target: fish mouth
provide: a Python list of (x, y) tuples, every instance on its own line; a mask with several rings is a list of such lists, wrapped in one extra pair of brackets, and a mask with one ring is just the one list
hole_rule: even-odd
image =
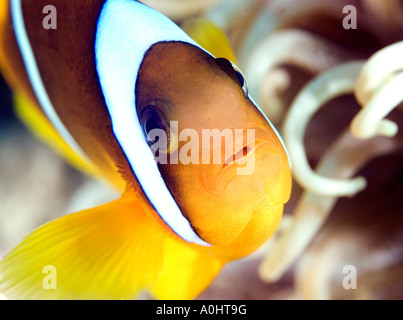
[[(221, 171), (225, 170), (229, 167), (234, 166), (241, 166), (248, 162), (252, 158), (256, 155), (256, 151), (266, 144), (269, 145), (274, 143), (274, 139), (267, 130), (259, 127), (253, 127), (242, 131), (242, 134), (235, 135), (235, 145), (234, 152), (221, 163)], [(221, 147), (221, 149), (225, 148), (225, 142)], [(237, 143), (237, 141), (241, 141), (242, 143)]]
[(237, 165), (241, 165), (246, 163), (248, 159), (248, 156), (252, 154), (262, 143), (261, 143), (257, 145), (253, 142), (254, 143), (248, 143), (243, 146), (239, 148), (229, 157), (221, 164), (221, 170), (225, 170), (228, 166)]
[[(208, 164), (201, 165), (199, 173), (203, 185), (206, 191), (210, 194), (217, 197), (221, 195), (225, 190), (228, 184), (239, 176), (246, 176), (253, 175), (255, 171), (256, 158), (262, 156), (267, 152), (272, 153), (277, 153), (275, 140), (271, 134), (266, 129), (259, 127), (251, 127), (251, 128), (240, 130), (233, 135), (233, 139), (222, 141), (221, 145), (212, 152)], [(220, 162), (215, 161), (214, 157), (218, 158), (218, 154), (222, 157)]]

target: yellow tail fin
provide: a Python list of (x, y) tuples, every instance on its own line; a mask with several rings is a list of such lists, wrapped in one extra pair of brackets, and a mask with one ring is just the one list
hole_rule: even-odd
[(164, 240), (166, 233), (151, 215), (150, 210), (142, 200), (133, 196), (125, 196), (120, 199), (101, 206), (65, 216), (42, 226), (28, 236), (0, 262), (0, 291), (10, 299), (134, 299), (140, 290), (152, 286), (159, 274), (162, 265)]

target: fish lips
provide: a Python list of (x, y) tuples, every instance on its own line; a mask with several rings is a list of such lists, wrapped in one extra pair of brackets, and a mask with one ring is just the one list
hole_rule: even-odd
[[(221, 196), (226, 190), (230, 184), (237, 184), (237, 189), (241, 189), (250, 190), (251, 185), (260, 192), (265, 192), (266, 186), (277, 180), (277, 176), (281, 173), (283, 164), (280, 144), (276, 140), (270, 132), (263, 128), (259, 127), (251, 127), (234, 134), (232, 139), (224, 140), (219, 147), (212, 150), (209, 159), (203, 158), (202, 163), (199, 167), (199, 175), (206, 191), (210, 194), (215, 197)], [(281, 203), (285, 201), (279, 198), (271, 200)], [(222, 160), (217, 163), (217, 159)]]

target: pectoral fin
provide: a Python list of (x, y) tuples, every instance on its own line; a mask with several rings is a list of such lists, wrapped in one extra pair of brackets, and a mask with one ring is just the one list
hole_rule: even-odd
[(133, 299), (142, 289), (151, 287), (159, 275), (162, 265), (164, 240), (167, 234), (152, 215), (149, 208), (140, 197), (126, 196), (104, 205), (65, 216), (42, 226), (28, 236), (0, 262), (0, 291), (10, 299)]

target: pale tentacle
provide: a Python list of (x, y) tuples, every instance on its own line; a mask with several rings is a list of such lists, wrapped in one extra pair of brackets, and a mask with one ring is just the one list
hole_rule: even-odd
[[(386, 244), (379, 245), (379, 242), (374, 243), (373, 239), (360, 230), (341, 230), (331, 235), (327, 234), (323, 243), (312, 247), (306, 252), (298, 263), (295, 272), (295, 283), (298, 294), (298, 298), (306, 300), (334, 299), (335, 292), (342, 290), (335, 290), (335, 285), (344, 286), (343, 280), (340, 276), (345, 270), (344, 268), (348, 265), (354, 268), (359, 276), (356, 280), (356, 289), (353, 295), (354, 299), (363, 300), (372, 300), (376, 295), (376, 291), (381, 292), (385, 289), (379, 286), (379, 277), (383, 277), (383, 281), (385, 288), (390, 283), (398, 282), (401, 277), (401, 268), (402, 262), (399, 256), (401, 249), (399, 238), (390, 241)], [(378, 271), (384, 269), (384, 273)], [(366, 251), (361, 249), (366, 247)]]
[(290, 156), (293, 167), (293, 174), (298, 183), (307, 190), (315, 194), (322, 196), (352, 196), (363, 189), (366, 183), (364, 179), (360, 177), (344, 181), (325, 177), (315, 173), (310, 167), (306, 155), (303, 140), (304, 133), (310, 119), (318, 109), (328, 101), (336, 97), (353, 91), (358, 75), (364, 62), (349, 62), (329, 70), (320, 75), (306, 86), (294, 101), (284, 123), (284, 139), (289, 151)]
[(347, 236), (330, 243), (328, 246), (324, 246), (312, 252), (306, 253), (298, 264), (295, 274), (296, 284), (296, 290), (300, 299), (315, 300), (330, 300), (332, 297), (332, 283), (334, 274), (340, 273), (346, 263), (343, 258), (352, 255), (356, 247), (363, 244), (359, 237), (356, 237), (347, 235)]
[[(296, 289), (299, 299), (316, 300), (331, 300), (330, 284), (332, 279), (333, 270), (343, 268), (339, 265), (340, 261), (338, 254), (342, 246), (344, 249), (346, 245), (345, 238), (341, 241), (333, 244), (324, 250), (320, 251), (320, 256), (316, 252), (304, 254), (302, 260), (299, 264), (295, 274), (296, 280)], [(333, 268), (327, 268), (330, 264)]]
[(403, 41), (386, 47), (374, 54), (365, 64), (357, 81), (356, 89), (355, 93), (357, 101), (362, 105), (368, 103), (374, 92), (386, 79), (398, 71), (403, 71)]
[(382, 119), (394, 108), (400, 104), (403, 100), (403, 63), (401, 58), (403, 55), (403, 42), (398, 42), (379, 51), (370, 58), (363, 68), (358, 78), (355, 90), (356, 98), (363, 107), (354, 119), (351, 125), (352, 132), (359, 138), (364, 139), (372, 137), (376, 135), (382, 135), (390, 137), (396, 135), (398, 129), (397, 124), (389, 120)]
[[(321, 72), (348, 59), (349, 55), (336, 45), (320, 37), (304, 31), (296, 30), (288, 30), (286, 31), (278, 31), (273, 33), (261, 41), (258, 45), (252, 52), (247, 62), (243, 68), (249, 83), (249, 90), (251, 95), (274, 122), (279, 119), (280, 115), (284, 112), (284, 107), (279, 96), (288, 86), (290, 82), (285, 74), (284, 69), (279, 73), (279, 66), (286, 64), (296, 66), (314, 74)], [(276, 74), (271, 75), (272, 71)]]
[(389, 120), (383, 118), (388, 115), (393, 109), (403, 101), (403, 72), (384, 83), (374, 94), (372, 98), (354, 118), (351, 124), (351, 130), (356, 137), (362, 139), (367, 139), (379, 135), (390, 137), (395, 136), (398, 130), (397, 124)]
[[(292, 221), (283, 235), (281, 235), (276, 243), (272, 244), (273, 250), (269, 252), (261, 264), (259, 269), (259, 273), (262, 279), (269, 282), (273, 282), (279, 279), (303, 252), (326, 220), (338, 198), (336, 196), (330, 197), (324, 197), (305, 191), (302, 196), (294, 212)], [(334, 144), (321, 160), (317, 168), (317, 174), (325, 175), (337, 179), (348, 179), (354, 175), (361, 167), (371, 159), (390, 152), (397, 148), (394, 140), (379, 138), (370, 141), (370, 145), (354, 138), (349, 131), (346, 131)]]
[[(378, 138), (377, 140), (371, 140), (371, 146), (355, 139), (350, 132), (345, 133), (334, 145), (321, 160), (318, 166), (317, 173), (312, 172), (308, 165), (304, 150), (302, 137), (310, 118), (319, 106), (340, 94), (352, 92), (355, 85), (362, 102), (368, 104), (363, 110), (368, 113), (370, 121), (374, 114), (379, 117), (380, 111), (374, 112), (374, 107), (378, 104), (381, 96), (385, 102), (385, 95), (389, 98), (388, 106), (392, 106), (401, 101), (401, 73), (382, 82), (382, 78), (377, 80), (368, 76), (368, 70), (384, 72), (379, 66), (379, 60), (374, 64), (373, 60), (363, 66), (362, 62), (350, 62), (329, 70), (321, 75), (308, 85), (296, 99), (285, 122), (285, 141), (289, 148), (291, 159), (294, 163), (294, 177), (307, 189), (302, 196), (295, 211), (292, 224), (274, 246), (273, 250), (260, 266), (260, 276), (267, 281), (277, 281), (281, 276), (306, 248), (326, 219), (337, 200), (338, 194), (320, 191), (327, 186), (322, 179), (331, 184), (341, 180), (326, 180), (331, 178), (333, 179), (348, 178), (354, 175), (357, 170), (370, 159), (392, 151), (397, 148), (394, 140)], [(321, 297), (328, 297), (326, 282), (317, 281), (317, 286), (310, 287), (315, 294), (320, 294)], [(318, 274), (316, 280), (328, 279), (328, 274)], [(306, 291), (305, 295), (312, 297), (311, 292)], [(389, 111), (384, 108), (382, 117)], [(302, 280), (300, 286), (307, 288)], [(386, 72), (384, 78), (391, 74)], [(371, 76), (378, 73), (372, 72)], [(330, 178), (323, 178), (324, 175)], [(376, 85), (381, 87), (376, 89)]]

